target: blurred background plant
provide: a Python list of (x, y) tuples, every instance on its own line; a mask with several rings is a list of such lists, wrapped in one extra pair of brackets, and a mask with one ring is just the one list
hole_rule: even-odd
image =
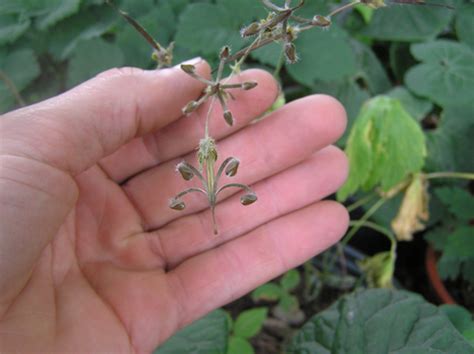
[[(351, 167), (349, 179), (337, 196), (351, 210), (351, 229), (340, 244), (278, 280), (265, 285), (227, 307), (235, 322), (221, 309), (181, 331), (156, 353), (278, 353), (286, 350), (291, 353), (318, 353), (349, 352), (349, 348), (364, 348), (359, 352), (382, 353), (391, 348), (401, 348), (419, 353), (435, 348), (441, 353), (471, 353), (466, 343), (474, 340), (472, 313), (474, 309), (474, 158), (474, 2), (465, 0), (437, 0), (437, 4), (453, 6), (454, 10), (436, 6), (405, 5), (388, 2), (386, 7), (376, 9), (360, 4), (339, 14), (328, 29), (317, 28), (300, 34), (295, 43), (300, 60), (295, 64), (285, 62), (281, 46), (275, 43), (252, 52), (245, 65), (270, 70), (282, 84), (283, 92), (278, 105), (314, 93), (326, 93), (336, 97), (346, 106), (349, 122), (346, 134), (338, 143), (348, 154)], [(0, 113), (56, 95), (109, 68), (120, 66), (134, 66), (151, 69), (156, 67), (149, 44), (102, 0), (1, 0), (0, 5)], [(229, 44), (235, 52), (251, 43), (239, 35), (240, 29), (269, 14), (258, 0), (116, 0), (116, 4), (141, 24), (162, 44), (174, 43), (174, 65), (193, 56), (203, 56), (215, 68), (220, 48)], [(420, 293), (431, 301), (439, 300), (430, 290), (424, 267), (426, 249), (437, 250), (438, 272), (458, 306), (436, 308), (412, 293), (391, 289), (365, 289), (373, 287), (405, 289)], [(345, 3), (338, 1), (307, 0), (297, 15), (311, 19), (316, 14), (326, 15)], [(340, 319), (350, 316), (365, 329), (357, 333)], [(393, 339), (384, 335), (383, 326), (391, 318)], [(369, 345), (367, 340), (385, 344), (384, 348)], [(254, 326), (250, 334), (239, 328)], [(310, 319), (298, 332), (304, 317)]]

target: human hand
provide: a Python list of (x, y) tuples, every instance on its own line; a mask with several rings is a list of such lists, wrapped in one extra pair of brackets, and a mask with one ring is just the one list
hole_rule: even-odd
[[(155, 71), (125, 68), (108, 71), (64, 94), (38, 104), (5, 114), (0, 120), (0, 352), (149, 352), (179, 329), (214, 309), (243, 295), (259, 285), (302, 263), (336, 242), (346, 232), (348, 217), (346, 210), (334, 201), (319, 201), (335, 191), (345, 180), (348, 168), (344, 154), (332, 145), (345, 130), (345, 113), (341, 105), (328, 96), (310, 96), (288, 104), (257, 124), (247, 125), (251, 120), (265, 112), (277, 96), (277, 85), (270, 75), (260, 70), (248, 70), (233, 80), (256, 80), (259, 84), (253, 91), (235, 91), (237, 100), (229, 103), (237, 122), (230, 129), (220, 116), (211, 120), (211, 132), (219, 141), (220, 161), (230, 155), (240, 158), (239, 182), (250, 184), (259, 196), (259, 202), (245, 208), (238, 202), (240, 195), (225, 194), (216, 209), (220, 235), (214, 236), (206, 200), (191, 195), (185, 211), (177, 212), (168, 208), (168, 199), (190, 185), (177, 176), (174, 167), (182, 158), (194, 163), (194, 150), (202, 134), (206, 106), (186, 118), (181, 116), (181, 107), (200, 94), (203, 86), (177, 68)], [(201, 75), (210, 76), (209, 66), (201, 60), (196, 66)], [(213, 115), (222, 115), (218, 108)]]

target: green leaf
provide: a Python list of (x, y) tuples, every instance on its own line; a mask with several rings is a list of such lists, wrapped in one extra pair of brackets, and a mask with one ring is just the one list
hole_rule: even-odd
[(270, 282), (270, 283), (265, 284), (257, 288), (253, 291), (251, 296), (254, 302), (255, 301), (263, 300), (266, 301), (275, 301), (279, 299), (281, 295), (282, 291), (282, 290), (279, 285)]
[(410, 354), (429, 353), (438, 354), (447, 353), (467, 354), (472, 353), (472, 348), (469, 344), (457, 331), (446, 317), (440, 310), (417, 295), (409, 292), (384, 289), (371, 289), (356, 292), (340, 299), (328, 309), (316, 315), (307, 322), (295, 336), (287, 349), (286, 354), (303, 354), (307, 353), (330, 354)]
[(466, 2), (457, 7), (456, 12), (456, 20), (455, 27), (457, 35), (460, 41), (468, 45), (474, 50), (474, 35), (473, 37), (474, 29), (474, 20), (473, 22), (474, 14), (474, 3), (470, 2)]
[(283, 294), (278, 304), (278, 308), (279, 308), (285, 313), (291, 313), (295, 312), (299, 310), (299, 302), (296, 296), (287, 294)]
[(383, 66), (370, 47), (363, 44), (355, 40), (352, 40), (351, 44), (356, 55), (359, 69), (358, 73), (356, 74), (358, 78), (362, 78), (366, 83), (368, 88), (372, 94), (380, 94), (390, 89), (391, 84)]
[(35, 23), (37, 28), (41, 30), (45, 30), (58, 22), (74, 14), (79, 10), (80, 0), (66, 0), (68, 1), (60, 0), (52, 1), (49, 6), (45, 9), (45, 14), (37, 18)]
[(406, 178), (409, 174), (420, 172), (423, 166), (426, 153), (424, 136), (420, 126), (404, 109), (399, 101), (385, 96), (378, 96), (367, 102), (364, 106), (352, 129), (347, 143), (346, 152), (348, 156), (350, 167), (349, 179), (338, 193), (338, 199), (343, 200), (360, 189), (369, 190), (379, 185), (385, 192)]
[(1, 14), (0, 10), (0, 45), (8, 43), (12, 43), (28, 30), (31, 23), (30, 19), (21, 15), (8, 15)]
[(268, 314), (268, 309), (263, 307), (258, 308), (254, 308), (249, 310), (244, 311), (239, 315), (235, 321), (234, 326), (234, 330), (233, 332), (235, 336), (243, 338), (250, 338), (254, 336), (259, 333)]
[(472, 118), (474, 115), (474, 106), (471, 104), (447, 107), (442, 114), (440, 123), (437, 128), (426, 133), (428, 150), (428, 157), (426, 166), (428, 171), (455, 171), (474, 172), (474, 159), (472, 159), (472, 151), (474, 151), (474, 139), (471, 138), (474, 136), (474, 121)]
[[(14, 86), (16, 91), (20, 92), (28, 86), (33, 80), (39, 76), (40, 72), (39, 66), (33, 51), (29, 49), (19, 49), (9, 53), (6, 55), (0, 55), (0, 69), (8, 79)], [(15, 97), (11, 90), (2, 79), (0, 81), (0, 112), (4, 112), (13, 107), (15, 103)]]
[[(474, 337), (471, 336), (472, 331), (474, 331), (474, 323), (472, 314), (466, 309), (461, 306), (457, 305), (446, 304), (439, 307), (441, 312), (445, 314), (454, 326), (467, 340), (471, 341)], [(472, 341), (470, 345), (474, 344)]]
[(464, 226), (462, 227), (458, 227), (453, 233), (449, 235), (447, 241), (445, 245), (441, 259), (455, 259), (459, 261), (465, 261), (470, 259), (474, 259), (474, 227), (468, 226)]
[(446, 40), (439, 40), (431, 42), (411, 45), (411, 50), (414, 56), (419, 60), (424, 62), (408, 70), (405, 78), (407, 87), (418, 95), (427, 97), (441, 106), (467, 104), (472, 102), (472, 92), (474, 92), (474, 68), (472, 64), (474, 61), (474, 52), (470, 48), (463, 44)]
[(282, 278), (281, 277), (280, 283), (283, 289), (289, 292), (293, 290), (300, 284), (301, 278), (299, 271), (295, 269), (292, 269), (285, 273)]
[(230, 45), (234, 52), (243, 47), (246, 42), (240, 38), (239, 30), (245, 25), (258, 18), (265, 16), (265, 12), (260, 3), (253, 0), (242, 0), (237, 2), (232, 0), (217, 0), (216, 4), (204, 3), (189, 4), (181, 15), (175, 40), (177, 45), (188, 48), (194, 55), (216, 56), (220, 50), (225, 45)]
[(359, 262), (358, 264), (361, 269), (365, 275), (367, 282), (370, 287), (390, 288), (393, 286), (392, 284), (395, 267), (395, 261), (396, 259), (395, 252), (388, 251), (386, 252), (382, 252), (366, 258)]
[(316, 28), (302, 33), (295, 43), (300, 60), (295, 64), (287, 64), (288, 73), (297, 81), (307, 86), (313, 86), (316, 80), (329, 81), (338, 80), (355, 74), (357, 70), (356, 59), (350, 43), (349, 36), (341, 29), (336, 25), (333, 24), (329, 30)]
[(247, 339), (242, 338), (233, 336), (232, 335), (229, 339), (229, 343), (228, 347), (227, 354), (254, 354), (255, 352), (252, 346)]
[[(406, 5), (392, 5), (384, 8), (380, 8), (375, 11), (371, 21), (363, 33), (375, 39), (398, 41), (419, 41), (433, 38), (443, 30), (450, 22), (455, 12), (446, 9), (438, 7)], [(448, 1), (438, 0), (439, 3), (452, 5), (453, 1)]]
[(435, 190), (436, 195), (446, 204), (450, 212), (456, 217), (463, 220), (468, 221), (474, 218), (474, 196), (467, 191), (457, 187), (442, 187)]
[(106, 5), (101, 6), (92, 6), (83, 11), (64, 20), (59, 23), (50, 30), (50, 36), (49, 41), (50, 43), (49, 50), (56, 60), (63, 60), (69, 57), (77, 45), (80, 41), (92, 39), (100, 36), (111, 29), (115, 23), (121, 20), (118, 14)]
[(399, 100), (408, 113), (420, 123), (433, 108), (433, 104), (429, 101), (425, 99), (415, 96), (408, 90), (402, 86), (398, 86), (386, 93), (388, 96)]
[(69, 63), (69, 66), (67, 82), (68, 87), (71, 87), (83, 82), (91, 78), (102, 71), (115, 67), (121, 66), (123, 63), (123, 55), (119, 47), (114, 44), (106, 42), (103, 40), (98, 38), (87, 41), (83, 41), (77, 46)]
[(226, 316), (224, 311), (220, 309), (211, 313), (205, 317), (195, 322), (181, 330), (154, 351), (154, 354), (225, 354), (226, 352), (228, 337), (228, 332)]

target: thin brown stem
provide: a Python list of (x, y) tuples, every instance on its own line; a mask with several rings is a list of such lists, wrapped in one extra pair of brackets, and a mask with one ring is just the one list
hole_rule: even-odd
[(22, 107), (26, 105), (26, 104), (19, 91), (14, 83), (4, 71), (0, 70), (0, 80), (4, 81), (7, 87), (12, 94), (15, 98), (18, 104)]

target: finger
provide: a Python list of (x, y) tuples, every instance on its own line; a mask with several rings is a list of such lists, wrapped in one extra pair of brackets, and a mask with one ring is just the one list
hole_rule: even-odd
[[(314, 95), (291, 103), (274, 113), (270, 117), (235, 134), (218, 143), (220, 161), (236, 153), (242, 165), (237, 176), (232, 179), (241, 183), (252, 184), (296, 164), (309, 156), (314, 152), (336, 141), (342, 134), (345, 128), (346, 121), (344, 108), (334, 99), (328, 96)], [(183, 212), (177, 212), (167, 207), (170, 197), (191, 186), (199, 186), (199, 181), (184, 182), (175, 171), (175, 164), (181, 160), (176, 160), (161, 165), (137, 176), (126, 183), (124, 189), (143, 218), (143, 222), (148, 229), (156, 229), (178, 218), (198, 211), (208, 206), (206, 198), (195, 193), (185, 196), (187, 207)], [(234, 190), (227, 190), (218, 198), (222, 199), (236, 192)], [(190, 162), (195, 160), (194, 154), (189, 154), (184, 159)], [(231, 181), (224, 176), (221, 184)]]
[[(38, 104), (6, 114), (2, 120), (2, 132), (7, 138), (2, 143), (2, 152), (37, 160), (72, 174), (77, 175), (134, 138), (163, 127), (181, 116), (181, 109), (189, 100), (194, 99), (199, 95), (204, 85), (183, 72), (178, 66), (170, 69), (147, 71), (131, 68), (113, 69), (59, 96)], [(195, 63), (202, 76), (210, 76), (210, 68), (204, 61), (197, 59)]]
[(214, 309), (228, 303), (286, 271), (303, 263), (310, 258), (323, 251), (340, 239), (347, 229), (349, 220), (347, 212), (341, 205), (330, 201), (323, 201), (292, 213), (264, 225), (242, 237), (238, 238), (190, 259), (186, 261), (168, 274), (170, 287), (174, 290), (175, 300), (181, 304), (181, 317), (180, 326), (184, 326)]
[(221, 203), (216, 210), (219, 229), (219, 235), (214, 235), (210, 212), (206, 210), (177, 220), (156, 231), (147, 235), (148, 244), (143, 245), (155, 251), (155, 258), (163, 259), (170, 270), (188, 258), (208, 250), (248, 232), (255, 228), (276, 218), (307, 206), (328, 196), (336, 191), (344, 182), (347, 176), (348, 166), (347, 159), (342, 151), (334, 146), (330, 146), (314, 154), (307, 160), (289, 169), (256, 184), (254, 188), (260, 198), (258, 202), (246, 207), (241, 206), (239, 202), (240, 195), (234, 196)]
[[(195, 149), (204, 134), (205, 121), (209, 107), (209, 101), (195, 112), (174, 122), (155, 132), (150, 133), (123, 146), (118, 151), (102, 160), (101, 165), (112, 179), (120, 183), (126, 179), (144, 170), (187, 153)], [(256, 81), (259, 85), (251, 91), (231, 90), (236, 100), (229, 100), (229, 107), (235, 118), (234, 126), (230, 127), (226, 124), (222, 116), (222, 110), (220, 106), (216, 105), (210, 120), (210, 131), (217, 140), (233, 133), (245, 126), (253, 119), (263, 114), (273, 103), (278, 93), (278, 86), (272, 75), (262, 70), (249, 70), (234, 78), (228, 83), (251, 81)]]

